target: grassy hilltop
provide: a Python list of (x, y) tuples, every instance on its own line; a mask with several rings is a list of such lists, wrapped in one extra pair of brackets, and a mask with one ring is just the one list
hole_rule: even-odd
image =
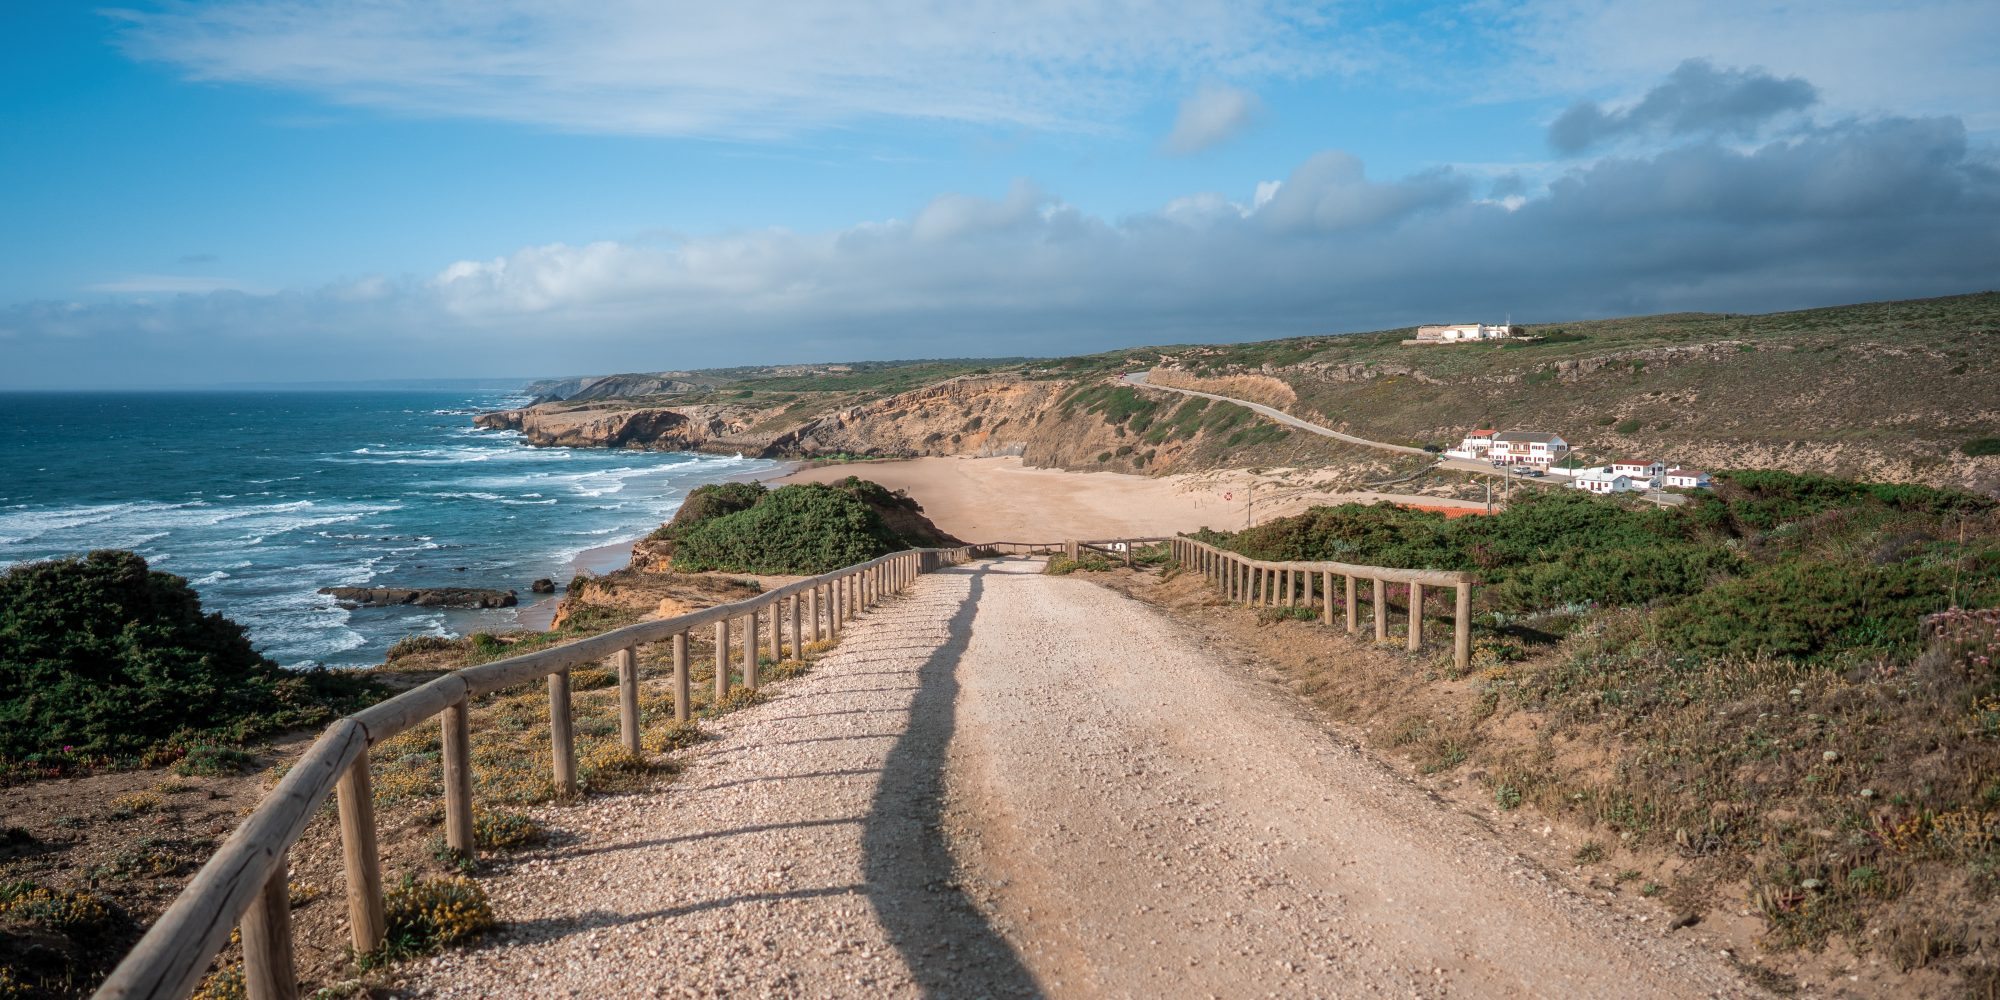
[(1761, 468), (2000, 491), (2000, 292), (1924, 300), (1863, 304), (1760, 315), (1690, 313), (1535, 325), (1523, 340), (1438, 346), (1403, 345), (1412, 329), (1216, 345), (1155, 345), (1059, 359), (962, 359), (725, 369), (544, 384), (579, 395), (535, 408), (543, 422), (590, 429), (598, 416), (670, 409), (691, 419), (652, 429), (626, 427), (615, 436), (544, 434), (537, 443), (709, 448), (790, 457), (843, 453), (891, 455), (1019, 453), (1033, 464), (1155, 472), (1249, 465), (1357, 462), (1363, 456), (1281, 432), (1251, 433), (1258, 422), (1233, 408), (1187, 413), (1178, 401), (1105, 383), (1121, 372), (1155, 370), (1155, 379), (1265, 402), (1363, 437), (1396, 443), (1449, 445), (1472, 426), (1557, 430), (1588, 459), (1644, 454), (1704, 468)]

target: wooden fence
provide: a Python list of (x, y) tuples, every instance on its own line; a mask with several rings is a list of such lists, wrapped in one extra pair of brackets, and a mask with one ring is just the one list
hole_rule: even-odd
[(759, 619), (768, 621), (768, 650), (779, 659), (786, 632), (795, 657), (808, 642), (838, 636), (859, 611), (908, 586), (921, 574), (968, 560), (970, 547), (902, 551), (774, 589), (753, 598), (676, 617), (638, 623), (580, 641), (452, 672), (331, 724), (198, 873), (97, 990), (96, 998), (184, 998), (194, 990), (235, 926), (240, 927), (247, 990), (252, 1000), (291, 1000), (297, 993), (288, 893), (288, 853), (329, 794), (336, 796), (353, 948), (362, 955), (376, 950), (385, 940), (384, 901), (367, 748), (435, 718), (441, 726), (447, 846), (466, 853), (475, 847), (467, 705), (472, 698), (545, 678), (551, 702), (552, 766), (559, 795), (574, 795), (577, 778), (569, 683), (569, 670), (606, 660), (618, 673), (621, 743), (628, 752), (640, 752), (637, 645), (671, 642), (676, 718), (689, 718), (688, 637), (692, 630), (711, 623), (715, 629), (715, 695), (726, 696), (730, 681), (731, 623), (741, 620), (743, 682), (758, 687)]
[[(629, 752), (640, 753), (637, 646), (670, 642), (676, 719), (685, 722), (690, 714), (688, 637), (695, 628), (714, 625), (716, 698), (729, 693), (733, 622), (742, 636), (741, 671), (745, 687), (759, 685), (760, 621), (772, 659), (781, 659), (787, 636), (794, 657), (809, 643), (839, 636), (860, 611), (911, 585), (920, 574), (968, 561), (974, 553), (1079, 555), (1087, 549), (1126, 559), (1137, 545), (1168, 544), (1174, 562), (1205, 574), (1230, 600), (1269, 606), (1311, 606), (1319, 594), (1325, 623), (1332, 626), (1336, 606), (1345, 606), (1347, 631), (1358, 631), (1357, 579), (1372, 580), (1375, 637), (1387, 639), (1385, 582), (1410, 584), (1408, 649), (1421, 649), (1424, 587), (1456, 587), (1455, 662), (1468, 663), (1471, 574), (1316, 562), (1265, 562), (1186, 538), (1141, 538), (1097, 541), (1008, 542), (900, 552), (773, 589), (750, 599), (661, 620), (641, 622), (569, 644), (455, 671), (332, 723), (196, 875), (97, 991), (94, 998), (182, 998), (191, 994), (236, 925), (241, 932), (246, 987), (251, 1000), (293, 1000), (297, 995), (288, 888), (288, 853), (329, 794), (336, 798), (352, 944), (358, 955), (377, 950), (385, 937), (382, 879), (367, 749), (433, 718), (441, 725), (446, 845), (468, 854), (474, 847), (468, 704), (472, 698), (545, 679), (551, 703), (552, 768), (559, 795), (574, 795), (577, 777), (569, 679), (571, 669), (606, 661), (617, 674), (621, 745)], [(1334, 601), (1334, 576), (1345, 577), (1345, 602)]]
[[(1389, 639), (1386, 583), (1409, 584), (1407, 648), (1413, 652), (1422, 649), (1425, 587), (1455, 588), (1454, 631), (1454, 662), (1461, 670), (1469, 664), (1471, 651), (1470, 620), (1472, 573), (1391, 568), (1331, 562), (1280, 562), (1256, 560), (1192, 539), (1172, 539), (1174, 561), (1202, 573), (1220, 589), (1225, 599), (1248, 604), (1274, 607), (1313, 606), (1317, 595), (1324, 625), (1334, 625), (1336, 608), (1345, 608), (1345, 628), (1350, 633), (1359, 631), (1358, 579), (1371, 581), (1373, 632), (1377, 642)], [(1334, 577), (1344, 577), (1344, 599), (1335, 599)]]

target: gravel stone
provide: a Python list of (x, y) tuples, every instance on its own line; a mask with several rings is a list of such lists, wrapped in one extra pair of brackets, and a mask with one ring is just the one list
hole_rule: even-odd
[(561, 839), (485, 880), (505, 929), (487, 944), (400, 969), (404, 994), (443, 997), (691, 996), (940, 997), (1452, 996), (1651, 997), (1760, 996), (1697, 932), (1662, 937), (1639, 902), (1606, 909), (1550, 883), (1550, 876), (1337, 735), (1188, 629), (1139, 603), (1082, 579), (1041, 576), (1040, 560), (1010, 559), (933, 573), (865, 615), (807, 675), (771, 689), (772, 700), (713, 723), (718, 738), (687, 751), (688, 770), (664, 791), (544, 810)]

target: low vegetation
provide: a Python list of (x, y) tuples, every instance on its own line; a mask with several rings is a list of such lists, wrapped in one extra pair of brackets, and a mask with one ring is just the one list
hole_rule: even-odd
[(670, 522), (652, 534), (651, 541), (666, 545), (676, 571), (820, 574), (907, 548), (957, 543), (922, 516), (922, 507), (908, 496), (851, 475), (837, 484), (796, 484), (769, 489), (758, 483), (729, 483), (696, 488)]
[(1378, 565), (1477, 572), (1479, 608), (1504, 627), (1531, 620), (1553, 628), (1575, 623), (1583, 612), (1606, 607), (1648, 607), (1648, 632), (1634, 641), (1692, 656), (1759, 655), (1845, 663), (1916, 651), (1921, 616), (1950, 607), (2000, 604), (2000, 503), (1970, 494), (1913, 486), (1867, 484), (1773, 472), (1731, 474), (1718, 489), (1681, 508), (1627, 507), (1573, 490), (1531, 493), (1497, 516), (1454, 519), (1388, 505), (1320, 508), (1223, 538), (1228, 546), (1257, 558), (1333, 560)]
[(1699, 914), (1731, 883), (1743, 885), (1776, 948), (1817, 948), (1836, 937), (1908, 969), (1947, 965), (1975, 986), (1995, 975), (1951, 943), (1993, 939), (2000, 923), (2000, 669), (2000, 503), (1967, 493), (1763, 472), (1726, 475), (1716, 490), (1679, 509), (1638, 508), (1565, 490), (1533, 495), (1495, 516), (1454, 519), (1386, 507), (1329, 507), (1210, 540), (1256, 557), (1466, 570), (1477, 574), (1474, 659), (1468, 672), (1455, 671), (1448, 654), (1431, 661), (1430, 685), (1374, 701), (1354, 678), (1307, 677), (1306, 689), (1340, 693), (1331, 703), (1366, 712), (1427, 773), (1474, 770), (1502, 810), (1528, 805), (1603, 832), (1577, 850), (1578, 865), (1610, 863), (1604, 840), (1615, 842), (1626, 866), (1646, 851), (1674, 859), (1647, 882), (1673, 906)]
[(204, 613), (198, 596), (180, 576), (150, 570), (144, 559), (130, 552), (104, 550), (83, 556), (15, 566), (0, 576), (0, 780), (74, 774), (105, 765), (159, 765), (187, 756), (196, 768), (219, 766), (228, 758), (219, 745), (236, 744), (269, 733), (320, 723), (376, 696), (369, 682), (333, 672), (285, 670), (254, 651), (242, 627), (215, 613)]

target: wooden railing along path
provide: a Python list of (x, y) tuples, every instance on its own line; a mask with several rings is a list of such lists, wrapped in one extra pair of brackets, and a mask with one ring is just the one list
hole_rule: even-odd
[(452, 672), (332, 723), (262, 800), (96, 991), (95, 998), (187, 998), (236, 928), (241, 930), (245, 984), (251, 1000), (292, 1000), (298, 995), (288, 889), (288, 854), (328, 796), (336, 797), (352, 945), (357, 954), (370, 954), (385, 942), (384, 898), (367, 748), (435, 718), (441, 725), (446, 845), (468, 855), (475, 849), (468, 707), (471, 699), (545, 678), (551, 704), (552, 768), (558, 794), (573, 797), (577, 781), (569, 671), (604, 661), (617, 670), (621, 745), (630, 753), (640, 753), (638, 645), (671, 642), (676, 720), (687, 721), (690, 713), (688, 637), (696, 627), (714, 625), (716, 698), (729, 693), (733, 622), (742, 636), (741, 671), (746, 688), (758, 687), (759, 623), (768, 622), (768, 652), (780, 660), (786, 632), (795, 658), (808, 642), (837, 637), (860, 611), (909, 586), (922, 574), (968, 561), (977, 550), (999, 554), (1063, 554), (1074, 559), (1088, 549), (1131, 561), (1134, 546), (1166, 543), (1175, 562), (1205, 574), (1231, 600), (1268, 606), (1310, 606), (1318, 593), (1327, 625), (1334, 624), (1334, 576), (1345, 577), (1346, 630), (1358, 630), (1357, 579), (1372, 580), (1376, 639), (1387, 639), (1385, 582), (1410, 584), (1408, 649), (1421, 649), (1423, 587), (1456, 587), (1455, 663), (1468, 663), (1471, 574), (1318, 562), (1263, 562), (1187, 538), (1139, 538), (1095, 541), (1007, 542), (902, 552), (785, 585), (749, 599), (666, 619), (637, 623), (572, 643)]
[(577, 777), (569, 679), (570, 669), (606, 661), (617, 670), (621, 743), (628, 752), (641, 752), (636, 646), (671, 642), (676, 718), (689, 718), (688, 636), (693, 628), (715, 625), (716, 697), (726, 696), (730, 681), (731, 623), (741, 621), (744, 686), (758, 687), (759, 617), (768, 622), (769, 651), (777, 660), (785, 631), (795, 656), (801, 656), (807, 642), (837, 636), (859, 611), (912, 584), (920, 574), (967, 561), (970, 547), (904, 551), (782, 586), (750, 599), (661, 620), (641, 622), (569, 644), (455, 671), (332, 723), (201, 869), (96, 992), (96, 998), (185, 998), (194, 990), (236, 926), (240, 927), (246, 988), (252, 1000), (290, 1000), (298, 995), (288, 893), (288, 854), (329, 794), (336, 796), (352, 944), (357, 955), (373, 952), (385, 941), (384, 900), (367, 749), (435, 717), (442, 728), (446, 844), (469, 854), (474, 846), (468, 703), (473, 698), (545, 678), (551, 702), (552, 766), (559, 795), (574, 796)]
[[(1407, 648), (1411, 651), (1421, 650), (1425, 587), (1455, 588), (1454, 663), (1460, 670), (1469, 665), (1471, 647), (1470, 618), (1472, 574), (1466, 572), (1389, 568), (1334, 562), (1260, 561), (1189, 538), (1171, 539), (1174, 561), (1204, 574), (1231, 601), (1264, 606), (1313, 606), (1317, 592), (1324, 624), (1333, 626), (1336, 607), (1344, 607), (1346, 632), (1359, 631), (1357, 580), (1371, 580), (1374, 636), (1378, 642), (1389, 638), (1385, 584), (1392, 582), (1409, 584)], [(1344, 601), (1335, 601), (1334, 576), (1344, 577)]]

